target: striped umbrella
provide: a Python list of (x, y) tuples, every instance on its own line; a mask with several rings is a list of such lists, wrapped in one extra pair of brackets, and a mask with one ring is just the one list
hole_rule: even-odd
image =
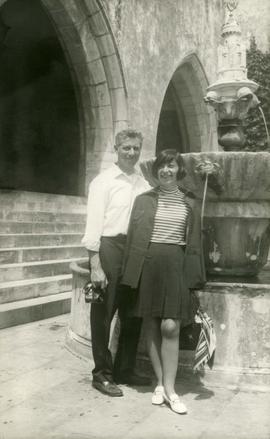
[(199, 308), (195, 317), (196, 323), (201, 323), (201, 329), (199, 338), (197, 346), (195, 352), (195, 356), (193, 368), (194, 371), (198, 371), (204, 368), (207, 363), (210, 368), (213, 367), (215, 351), (216, 349), (216, 336), (212, 320), (207, 314)]

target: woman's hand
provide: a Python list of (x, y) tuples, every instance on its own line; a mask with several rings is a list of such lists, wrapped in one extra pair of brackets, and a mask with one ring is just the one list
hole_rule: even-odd
[(222, 171), (220, 166), (218, 163), (212, 162), (209, 160), (202, 160), (201, 162), (197, 164), (196, 169), (196, 173), (200, 174), (202, 176), (200, 177), (205, 177), (206, 174), (211, 175), (218, 176), (222, 174)]
[(203, 180), (205, 180), (207, 176), (209, 186), (218, 196), (222, 193), (224, 185), (224, 174), (219, 164), (215, 162), (211, 162), (210, 160), (201, 160), (197, 165), (195, 169), (195, 172), (200, 175)]

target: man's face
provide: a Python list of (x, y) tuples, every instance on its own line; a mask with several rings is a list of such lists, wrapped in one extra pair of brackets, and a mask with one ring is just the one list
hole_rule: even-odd
[(118, 160), (117, 164), (123, 171), (128, 173), (133, 171), (134, 167), (138, 160), (140, 155), (141, 149), (141, 144), (139, 139), (137, 138), (125, 138), (120, 145), (116, 145), (115, 148), (116, 151), (118, 156)]

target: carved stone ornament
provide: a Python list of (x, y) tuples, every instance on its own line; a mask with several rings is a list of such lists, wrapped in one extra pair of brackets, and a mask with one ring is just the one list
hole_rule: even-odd
[(229, 11), (230, 12), (232, 12), (237, 8), (238, 4), (238, 0), (231, 1), (225, 0), (224, 1), (225, 5)]

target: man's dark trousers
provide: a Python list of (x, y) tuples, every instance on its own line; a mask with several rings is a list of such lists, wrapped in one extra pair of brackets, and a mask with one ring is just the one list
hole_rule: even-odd
[[(123, 234), (115, 237), (102, 237), (101, 241), (99, 254), (102, 267), (108, 280), (108, 284), (104, 304), (92, 304), (90, 317), (93, 355), (95, 366), (92, 372), (94, 380), (101, 381), (107, 380), (112, 382), (116, 377), (125, 376), (133, 372), (135, 366), (137, 347), (139, 339), (141, 327), (141, 319), (130, 316), (132, 298), (130, 291), (126, 288), (120, 285), (120, 280), (125, 242), (126, 238)], [(120, 321), (120, 333), (115, 361), (113, 366), (111, 351), (108, 348), (110, 332), (110, 324), (117, 308)]]

